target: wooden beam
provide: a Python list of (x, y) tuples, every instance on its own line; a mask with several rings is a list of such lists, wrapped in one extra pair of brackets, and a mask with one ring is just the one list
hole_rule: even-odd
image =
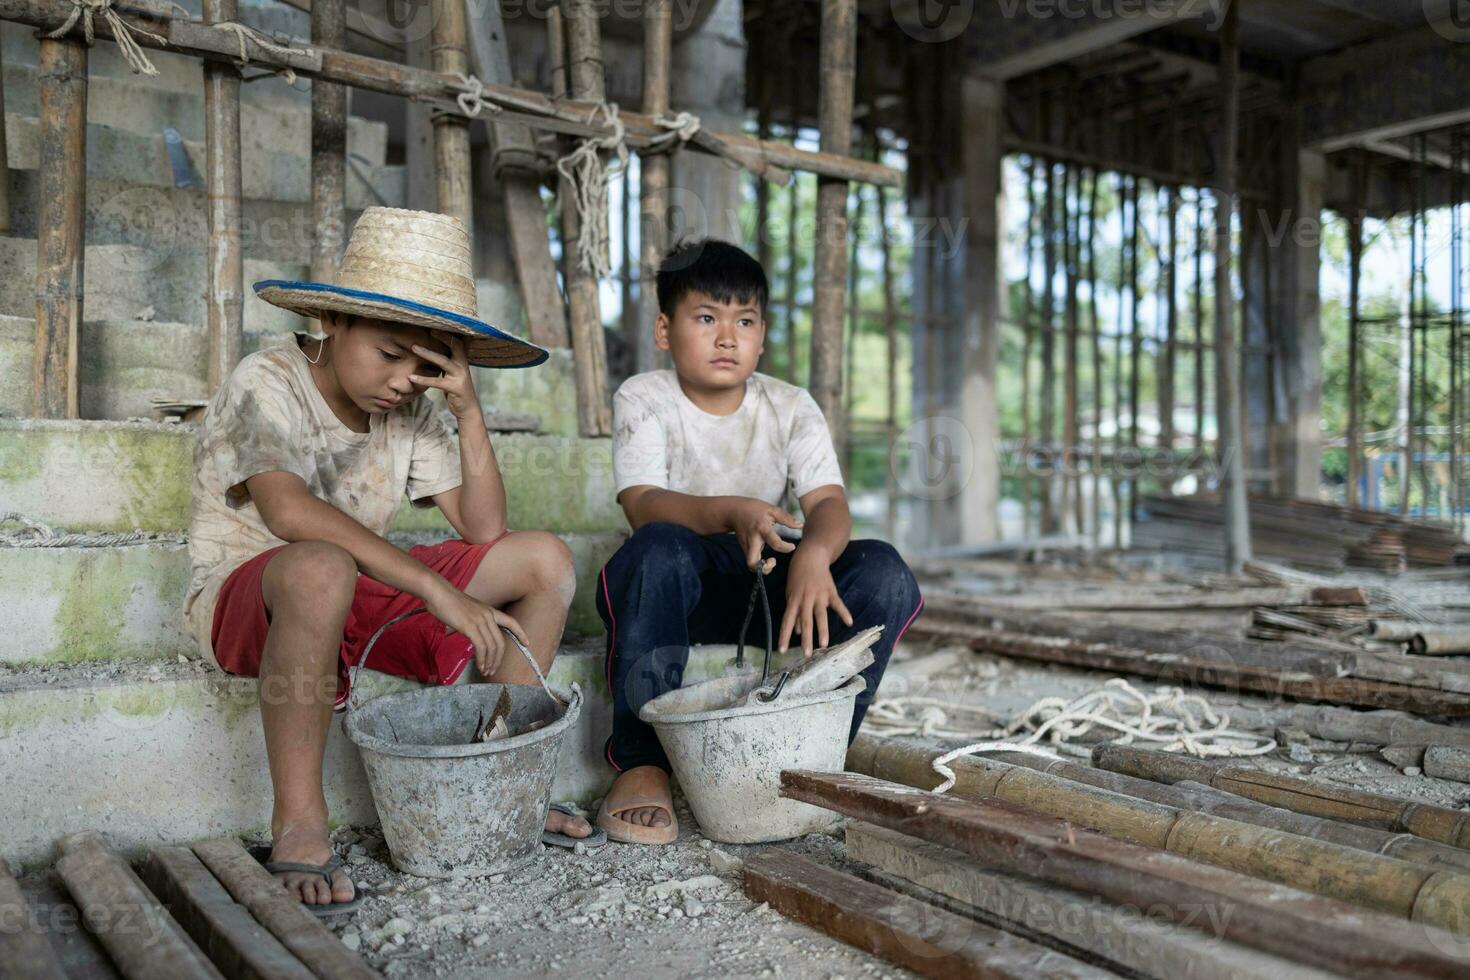
[(7, 980), (66, 980), (67, 974), (39, 925), (32, 917), (31, 910), (24, 894), (4, 859), (0, 857), (0, 975)]
[(381, 980), (380, 975), (371, 969), (354, 953), (348, 950), (323, 923), (283, 889), (278, 880), (271, 875), (233, 839), (217, 839), (193, 845), (192, 850), (238, 903), (246, 907), (258, 922), (262, 925), (321, 980)]
[[(570, 343), (564, 302), (551, 253), (547, 214), (540, 195), (540, 159), (529, 128), (525, 124), (492, 119), (488, 122), (490, 138), (486, 156), (502, 190), (509, 238), (530, 341), (547, 348), (567, 348)], [(493, 84), (510, 85), (514, 81), (502, 13), (499, 3), (476, 3), (468, 6), (470, 65), (478, 77)]]
[(1455, 934), (1439, 928), (1357, 908), (1342, 902), (1118, 840), (1013, 805), (995, 801), (963, 801), (855, 774), (786, 770), (781, 773), (781, 795), (960, 850), (990, 863), (993, 868), (1096, 895), (1113, 903), (1147, 909), (1152, 916), (1190, 926), (1216, 938), (1226, 938), (1303, 963), (1375, 977), (1454, 977), (1464, 964), (1441, 949), (1454, 950), (1460, 942)]
[[(313, 221), (310, 273), (313, 282), (332, 282), (336, 279), (345, 238), (347, 127), (347, 89), (342, 85), (317, 79), (311, 85), (311, 186)], [(337, 48), (344, 47), (346, 31), (345, 0), (314, 0), (311, 11), (311, 36), (313, 45)]]
[(824, 866), (795, 853), (766, 850), (745, 861), (744, 886), (748, 897), (819, 931), (924, 976), (942, 978), (983, 978), (997, 980), (1045, 977), (1106, 978), (1115, 974), (1093, 967), (1019, 937)]
[[(611, 435), (611, 412), (607, 388), (606, 343), (599, 302), (599, 284), (596, 275), (583, 267), (579, 240), (582, 219), (569, 181), (562, 181), (562, 241), (572, 343), (577, 384), (579, 429), (584, 438)], [(571, 95), (596, 106), (604, 102), (605, 94), (599, 16), (594, 0), (560, 0), (565, 39), (564, 62), (568, 67)], [(607, 189), (605, 184), (592, 190), (605, 203)], [(605, 207), (597, 220), (607, 221)], [(561, 61), (553, 54), (553, 62)]]
[[(639, 315), (634, 350), (636, 372), (652, 371), (656, 366), (658, 357), (653, 339), (653, 328), (659, 312), (656, 284), (657, 273), (668, 247), (668, 195), (671, 162), (666, 152), (640, 155)], [(673, 12), (672, 0), (649, 0), (644, 6), (642, 112), (651, 118), (669, 111)]]
[(40, 39), (37, 70), (40, 129), (40, 154), (37, 226), (35, 342), (33, 369), (33, 416), (40, 418), (79, 418), (78, 346), (83, 304), (83, 273), (85, 244), (87, 47), (75, 38)]
[[(818, 182), (812, 319), (810, 391), (826, 419), (841, 459), (846, 438), (842, 408), (843, 334), (847, 253), (849, 245), (848, 210), (848, 181), (823, 176)], [(856, 0), (821, 0), (819, 118), (821, 151), (844, 158), (851, 152), (855, 77)]]
[(143, 884), (125, 861), (109, 850), (100, 836), (93, 832), (79, 832), (62, 837), (57, 843), (59, 857), (56, 867), (81, 912), (89, 930), (98, 938), (123, 976), (133, 980), (194, 980), (223, 976)]
[(906, 881), (925, 901), (950, 900), (966, 915), (999, 919), (1006, 928), (1026, 929), (1037, 941), (1060, 945), (1100, 959), (1126, 977), (1189, 977), (1193, 980), (1277, 980), (1288, 975), (1295, 980), (1326, 980), (1340, 976), (1335, 971), (1316, 971), (1283, 958), (1218, 938), (1202, 943), (1196, 931), (1143, 914), (1130, 914), (1079, 892), (996, 871), (985, 862), (956, 850), (859, 821), (848, 821), (845, 834), (847, 857), (877, 869), (867, 873)]
[(199, 946), (206, 952), (228, 980), (312, 980), (314, 974), (304, 966), (241, 905), (237, 904), (191, 851), (176, 846), (151, 849), (141, 877)]
[[(208, 335), (208, 394), (216, 392), (241, 358), (243, 345), (244, 270), (241, 224), (242, 210), (242, 178), (240, 122), (240, 73), (236, 67), (216, 62), (203, 62), (206, 139), (206, 182), (208, 213), (206, 319)], [(238, 0), (205, 0), (203, 11), (205, 22), (232, 22), (238, 20)], [(315, 193), (316, 152), (313, 145), (313, 173)], [(323, 0), (321, 5), (326, 8), (331, 0)], [(313, 84), (313, 103), (318, 98)]]
[[(475, 242), (471, 172), (469, 120), (460, 114), (440, 111), (433, 116), (438, 212), (459, 218), (468, 232), (472, 250)], [(430, 0), (433, 17), (431, 40), (431, 64), (435, 72), (451, 76), (469, 73), (469, 67), (465, 0)]]

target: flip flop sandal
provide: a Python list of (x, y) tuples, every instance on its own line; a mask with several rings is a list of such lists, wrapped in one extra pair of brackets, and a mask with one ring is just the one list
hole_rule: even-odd
[[(541, 839), (543, 844), (575, 850), (580, 846), (583, 851), (598, 851), (608, 843), (608, 835), (601, 827), (595, 827), (587, 837), (578, 838), (557, 832), (543, 831)], [(549, 809), (571, 816), (581, 816), (571, 803), (550, 803)]]
[[(248, 848), (248, 852), (271, 874), (289, 873), (320, 874), (331, 888), (333, 872), (345, 866), (341, 857), (335, 854), (327, 862), (320, 864), (269, 861), (271, 847), (267, 845), (256, 845)], [(359, 908), (366, 897), (354, 881), (354, 896), (350, 901), (325, 904), (301, 902), (302, 907), (317, 917), (327, 917), (350, 913)]]
[[(635, 787), (634, 792), (615, 807), (610, 807), (606, 798), (596, 820), (597, 826), (605, 830), (610, 839), (622, 843), (665, 845), (677, 840), (679, 830), (677, 817), (670, 802), (666, 802), (648, 791), (637, 792)], [(669, 823), (664, 826), (647, 826), (630, 823), (621, 819), (618, 815), (633, 810), (648, 807), (661, 809), (669, 816)]]

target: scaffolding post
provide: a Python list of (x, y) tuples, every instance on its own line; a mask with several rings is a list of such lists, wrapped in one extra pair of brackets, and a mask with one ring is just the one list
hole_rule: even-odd
[[(313, 220), (313, 236), (310, 267), (313, 282), (334, 282), (338, 271), (345, 231), (346, 144), (348, 94), (346, 86), (314, 78), (311, 84), (311, 189)], [(344, 0), (313, 0), (311, 8), (311, 37), (313, 45), (343, 49), (346, 36)], [(206, 78), (212, 68), (234, 77), (207, 81), (206, 95), (218, 85), (223, 99), (232, 98), (235, 104), (235, 151), (232, 155), (237, 174), (233, 185), (239, 190), (238, 118), (239, 74), (227, 66), (206, 64)], [(228, 8), (218, 19), (235, 20), (236, 0), (213, 0), (214, 5)], [(211, 205), (219, 191), (211, 176)], [(222, 94), (228, 85), (234, 89), (229, 96)], [(211, 228), (211, 239), (218, 234)]]
[[(206, 246), (207, 265), (206, 322), (210, 341), (206, 391), (212, 396), (234, 368), (242, 354), (244, 285), (242, 231), (242, 179), (240, 113), (240, 73), (234, 66), (218, 63), (203, 64), (206, 139), (206, 171), (208, 238)], [(206, 0), (202, 10), (206, 22), (235, 21), (238, 12), (236, 0)], [(313, 81), (313, 196), (316, 184), (316, 88), (322, 83)]]
[(1361, 281), (1363, 250), (1364, 199), (1366, 171), (1363, 151), (1355, 151), (1351, 167), (1351, 202), (1348, 220), (1349, 270), (1349, 324), (1347, 399), (1347, 475), (1346, 504), (1350, 509), (1360, 506), (1359, 485), (1362, 479), (1362, 454), (1360, 409)]

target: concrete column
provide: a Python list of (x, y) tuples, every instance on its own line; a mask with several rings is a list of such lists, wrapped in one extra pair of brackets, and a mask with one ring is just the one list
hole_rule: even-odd
[(1278, 457), (1281, 468), (1281, 489), (1287, 495), (1315, 499), (1319, 493), (1322, 450), (1322, 348), (1319, 283), (1321, 243), (1321, 214), (1327, 173), (1325, 155), (1311, 150), (1297, 150), (1289, 155), (1295, 160), (1294, 233), (1283, 243), (1281, 296), (1282, 318), (1280, 372), (1285, 390), (1284, 413), (1277, 430), (1282, 443)]
[(968, 220), (964, 234), (964, 291), (966, 312), (963, 321), (963, 353), (964, 375), (960, 392), (961, 415), (974, 440), (976, 466), (959, 497), (961, 537), (965, 545), (997, 540), (1000, 481), (999, 425), (996, 392), (998, 346), (1005, 300), (1001, 253), (1003, 191), (1004, 83), (972, 76), (963, 81), (962, 102), (966, 122), (963, 146), (964, 211)]
[(1000, 251), (1004, 83), (972, 75), (963, 79), (952, 107), (964, 124), (955, 126), (953, 139), (938, 137), (945, 154), (933, 173), (926, 172), (910, 206), (915, 219), (914, 276), (915, 309), (938, 316), (929, 336), (922, 321), (914, 330), (914, 425), (909, 433), (910, 449), (918, 458), (903, 485), (910, 494), (924, 497), (914, 511), (924, 529), (917, 543), (933, 547), (984, 543), (997, 539), (1001, 463), (995, 386), (999, 328), (1003, 310)]
[[(672, 52), (671, 105), (675, 111), (686, 110), (698, 115), (704, 129), (733, 132), (743, 131), (745, 119), (744, 98), (746, 59), (742, 0), (719, 0), (698, 31), (674, 43)], [(739, 218), (742, 171), (715, 156), (686, 152), (673, 155), (670, 194), (672, 243), (683, 237), (711, 236), (738, 243), (742, 240)], [(676, 38), (681, 7), (674, 4)]]

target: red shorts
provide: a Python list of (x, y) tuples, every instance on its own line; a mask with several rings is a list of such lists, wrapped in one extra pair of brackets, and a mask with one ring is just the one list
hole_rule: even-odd
[[(237, 676), (257, 677), (270, 622), (260, 586), (265, 567), (282, 546), (258, 554), (235, 569), (222, 586), (214, 613), (211, 642), (219, 667)], [(390, 627), (372, 647), (368, 668), (429, 684), (450, 684), (457, 680), (473, 656), (473, 645), (460, 633), (447, 634), (445, 625), (428, 613), (413, 616)], [(400, 615), (424, 607), (421, 598), (359, 574), (354, 599), (345, 624), (338, 667), (337, 707), (345, 706), (349, 687), (348, 668), (357, 663), (368, 640), (382, 625)], [(474, 545), (458, 539), (410, 548), (409, 555), (436, 571), (457, 589), (465, 589), (488, 551), (505, 535), (493, 541)]]

